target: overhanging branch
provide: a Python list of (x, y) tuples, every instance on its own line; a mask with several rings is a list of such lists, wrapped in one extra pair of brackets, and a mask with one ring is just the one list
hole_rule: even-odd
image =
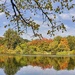
[(13, 15), (17, 17), (17, 15), (16, 11), (17, 11), (21, 19), (27, 24), (29, 24), (23, 17), (16, 5), (13, 1), (14, 0), (11, 0), (12, 7), (14, 11), (15, 15)]

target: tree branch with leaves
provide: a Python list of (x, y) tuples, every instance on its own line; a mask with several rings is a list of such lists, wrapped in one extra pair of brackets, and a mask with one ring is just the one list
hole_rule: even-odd
[[(66, 28), (64, 24), (61, 20), (57, 20), (57, 15), (64, 13), (64, 10), (70, 11), (68, 10), (74, 9), (75, 5), (73, 2), (75, 0), (18, 0), (20, 1), (16, 0), (6, 0), (5, 2), (0, 4), (0, 13), (3, 12), (4, 12), (8, 20), (9, 18), (10, 22), (9, 24), (12, 25), (13, 23), (14, 27), (12, 28), (16, 27), (20, 33), (25, 32), (23, 31), (27, 32), (27, 31), (30, 26), (34, 34), (34, 36), (38, 36), (41, 37), (39, 36), (43, 37), (41, 36), (43, 35), (38, 32), (40, 28), (41, 25), (36, 23), (35, 18), (34, 20), (34, 16), (36, 17), (36, 15), (37, 15), (41, 16), (42, 20), (41, 20), (43, 24), (47, 22), (49, 22), (45, 25), (47, 26), (51, 29), (48, 29), (47, 34), (49, 34), (51, 36), (55, 35), (55, 31), (63, 30), (62, 31), (62, 32), (66, 31)], [(72, 16), (72, 19), (74, 23), (75, 21), (75, 16)], [(33, 16), (30, 15), (33, 14), (35, 15)], [(13, 15), (10, 13), (14, 13)], [(30, 13), (29, 15), (26, 13)], [(4, 26), (6, 27), (9, 25)], [(38, 14), (41, 13), (41, 15)], [(40, 20), (40, 17), (39, 18)]]

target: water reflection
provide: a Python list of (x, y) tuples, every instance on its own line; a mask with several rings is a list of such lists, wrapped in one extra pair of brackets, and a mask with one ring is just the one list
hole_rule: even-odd
[(49, 57), (45, 56), (47, 57), (43, 56), (0, 56), (0, 75), (64, 75), (62, 74), (67, 75), (75, 75), (75, 57)]
[(29, 67), (24, 67), (19, 71), (15, 74), (18, 75), (75, 75), (75, 71), (73, 70), (70, 71), (66, 70), (62, 70), (58, 71), (53, 69), (53, 68), (50, 69), (48, 68), (44, 70), (39, 67), (27, 66)]

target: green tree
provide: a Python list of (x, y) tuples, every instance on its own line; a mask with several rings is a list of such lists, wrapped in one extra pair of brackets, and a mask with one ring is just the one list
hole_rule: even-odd
[(29, 49), (27, 43), (25, 42), (17, 46), (15, 50), (16, 50), (16, 53), (20, 54), (25, 53), (23, 54), (28, 54), (29, 50), (27, 49)]
[(21, 42), (20, 38), (21, 39), (16, 30), (15, 32), (13, 29), (8, 29), (4, 34), (4, 38), (7, 48), (9, 49), (13, 48), (11, 49), (15, 49), (15, 47)]
[(58, 36), (54, 38), (54, 41), (58, 41), (59, 44), (60, 42), (62, 37), (60, 36)]
[(75, 50), (75, 36), (68, 36), (67, 38), (70, 49), (71, 50)]
[(4, 38), (2, 37), (0, 37), (0, 45), (4, 45)]
[[(57, 15), (60, 14), (65, 13), (64, 9), (65, 10), (66, 10), (68, 11), (72, 9), (73, 7), (74, 9), (75, 4), (72, 2), (75, 0), (18, 0), (20, 1), (16, 0), (5, 0), (5, 2), (2, 0), (2, 2), (0, 4), (0, 13), (3, 12), (4, 12), (7, 18), (8, 19), (9, 19), (11, 25), (12, 22), (15, 26), (16, 28), (17, 26), (19, 33), (21, 29), (21, 34), (25, 29), (27, 32), (27, 28), (30, 27), (32, 28), (30, 29), (32, 29), (35, 36), (40, 36), (42, 35), (38, 34), (37, 29), (38, 31), (41, 25), (37, 24), (34, 18), (35, 15), (36, 17), (37, 15), (42, 16), (39, 18), (44, 19), (40, 21), (45, 22), (49, 22), (46, 24), (49, 28), (50, 26), (50, 30), (48, 30), (47, 34), (54, 35), (54, 33), (56, 30), (60, 31), (58, 30), (62, 30), (62, 32), (67, 29), (65, 28), (64, 24), (60, 21), (61, 20), (57, 21)], [(72, 16), (73, 23), (75, 21), (74, 18), (74, 16)], [(5, 27), (9, 26), (10, 25), (5, 25)], [(34, 14), (34, 16), (33, 16), (30, 15)], [(40, 15), (39, 14), (38, 12), (40, 12)], [(15, 14), (10, 14), (13, 13)]]
[(53, 42), (49, 44), (49, 51), (51, 51), (51, 54), (56, 54), (58, 45), (58, 41), (53, 41)]

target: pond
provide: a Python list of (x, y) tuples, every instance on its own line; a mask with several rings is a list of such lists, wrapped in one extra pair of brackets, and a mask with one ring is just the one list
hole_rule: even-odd
[(62, 57), (56, 57), (54, 56), (55, 57), (49, 56), (22, 56), (21, 55), (19, 56), (20, 55), (16, 56), (8, 55), (10, 56), (6, 55), (1, 55), (0, 58), (0, 75), (75, 75), (75, 56), (69, 57), (66, 56)]

